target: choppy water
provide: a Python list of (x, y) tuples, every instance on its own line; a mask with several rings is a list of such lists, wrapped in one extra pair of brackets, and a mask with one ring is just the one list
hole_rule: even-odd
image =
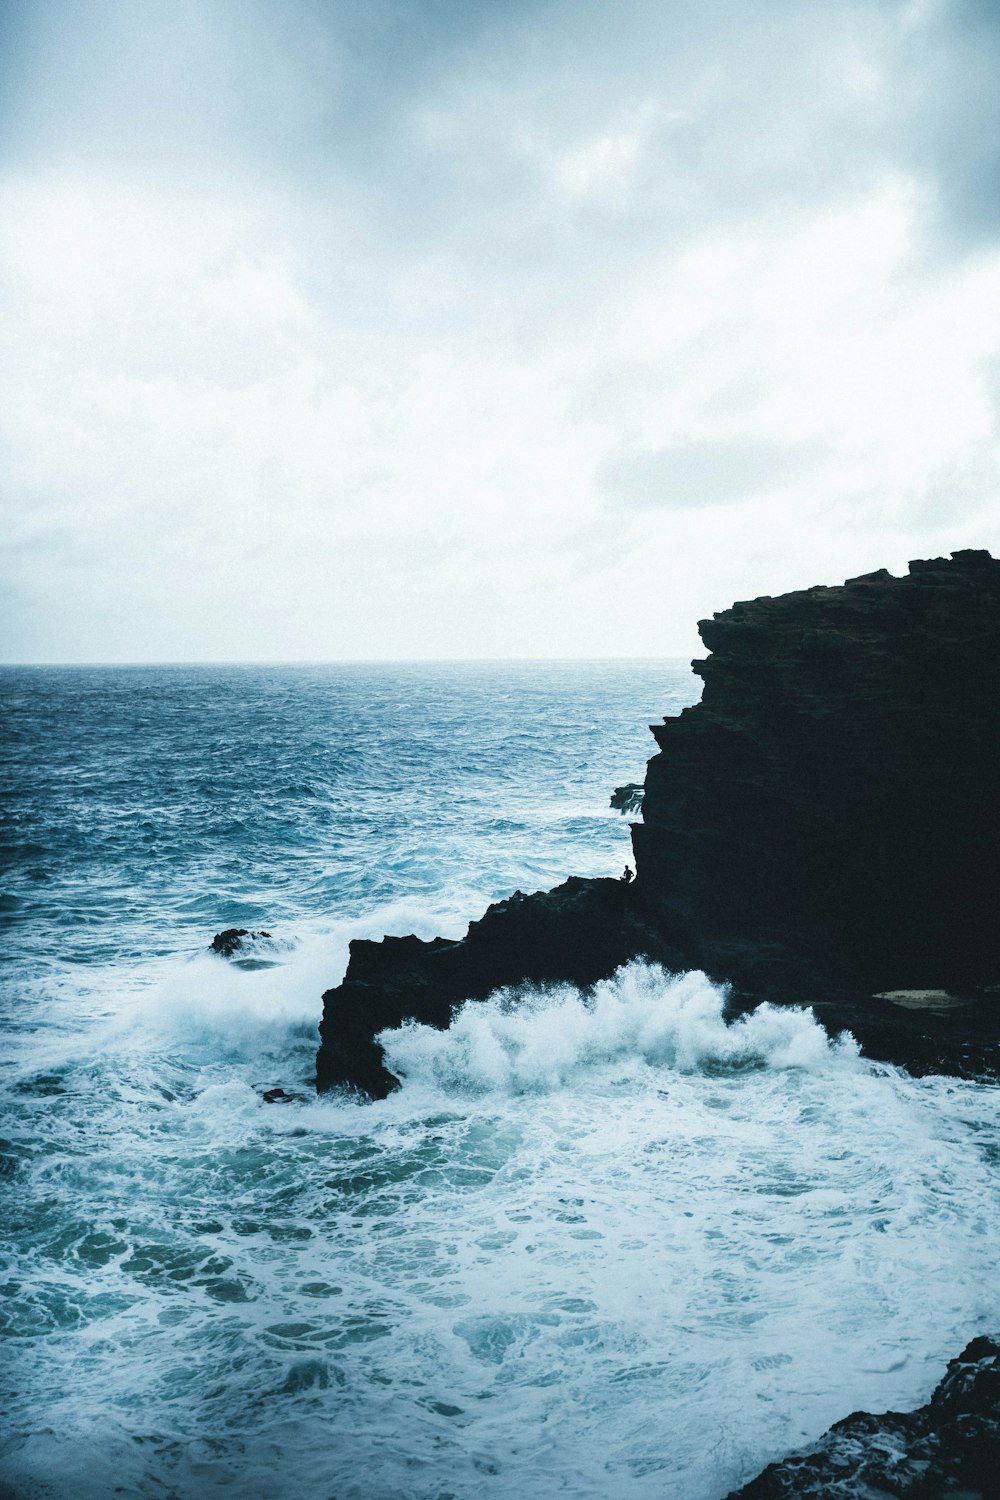
[[(21, 1496), (275, 1496), (306, 1500), (442, 1500), (446, 1497), (715, 1497), (851, 1409), (921, 1402), (966, 1338), (1000, 1324), (994, 1257), (1000, 1220), (1000, 1090), (869, 1065), (801, 1012), (766, 1012), (727, 1026), (723, 996), (703, 980), (633, 965), (586, 1003), (573, 991), (466, 1008), (447, 1034), (411, 1026), (385, 1039), (404, 1088), (380, 1105), (313, 1097), (308, 1088), (321, 990), (341, 976), (348, 937), (387, 930), (455, 933), (492, 898), (578, 873), (618, 873), (628, 855), (627, 823), (606, 807), (612, 785), (642, 776), (650, 721), (692, 699), (693, 678), (671, 664), (570, 665), (4, 671), (8, 743), (3, 1001), (4, 1411), (0, 1477)], [(235, 922), (269, 926), (276, 967), (243, 971), (203, 952), (214, 930)], [(260, 1091), (278, 1084), (299, 1098), (268, 1107)]]

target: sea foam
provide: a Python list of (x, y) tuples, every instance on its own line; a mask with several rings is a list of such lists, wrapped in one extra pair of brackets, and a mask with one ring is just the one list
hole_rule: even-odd
[(685, 1072), (701, 1069), (792, 1068), (821, 1069), (856, 1061), (859, 1049), (848, 1033), (832, 1041), (807, 1008), (763, 1006), (730, 1022), (725, 1019), (726, 991), (698, 971), (674, 976), (658, 966), (639, 961), (628, 964), (587, 994), (569, 986), (504, 990), (484, 1002), (467, 1002), (457, 1012), (447, 1032), (412, 1022), (379, 1035), (389, 1069), (410, 1084), (429, 1083), (444, 1088), (517, 1093), (548, 1090), (565, 1086), (584, 1069), (631, 1071), (638, 1063)]
[[(410, 932), (458, 938), (490, 899), (553, 885), (568, 872), (617, 875), (628, 853), (628, 824), (606, 806), (611, 786), (642, 773), (652, 718), (691, 700), (687, 668), (609, 663), (439, 668), (189, 669), (33, 672), (7, 709), (19, 743), (12, 784), (31, 835), (8, 873), (12, 926), (4, 984), (1, 1166), (13, 1237), (0, 1316), (5, 1345), (0, 1485), (53, 1500), (232, 1497), (535, 1500), (712, 1500), (852, 1409), (904, 1408), (926, 1400), (950, 1355), (976, 1333), (996, 1330), (1000, 1090), (873, 1065), (796, 1008), (728, 1020), (724, 993), (703, 979), (634, 964), (587, 996), (562, 986), (466, 1005), (447, 1033), (408, 1026), (383, 1038), (404, 1086), (374, 1105), (309, 1089), (323, 991), (343, 975), (349, 939)], [(250, 971), (204, 952), (215, 930), (265, 926), (283, 946), (253, 955), (277, 966)]]

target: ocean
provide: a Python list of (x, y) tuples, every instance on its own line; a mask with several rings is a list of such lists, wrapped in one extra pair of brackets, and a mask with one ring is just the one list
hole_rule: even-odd
[[(1000, 1327), (1000, 1088), (870, 1063), (847, 1036), (827, 1037), (807, 1006), (727, 1021), (725, 992), (704, 979), (634, 963), (587, 997), (567, 988), (464, 1007), (446, 1034), (411, 1025), (383, 1038), (402, 1088), (379, 1104), (310, 1089), (322, 991), (342, 978), (350, 938), (395, 933), (459, 936), (489, 901), (579, 875), (619, 875), (630, 856), (627, 820), (608, 806), (614, 785), (641, 779), (654, 745), (646, 726), (696, 700), (699, 685), (684, 663), (636, 662), (0, 669), (4, 731), (2, 1053), (3, 1333), (0, 1495), (80, 1500), (103, 1496), (309, 1500), (663, 1500), (714, 1500), (852, 1410), (919, 1405), (968, 1338)], [(235, 925), (268, 930), (242, 965), (207, 952), (213, 933)]]

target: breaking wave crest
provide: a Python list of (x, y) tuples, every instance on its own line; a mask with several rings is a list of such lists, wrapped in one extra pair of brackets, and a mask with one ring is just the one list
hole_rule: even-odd
[(409, 1084), (428, 1084), (449, 1090), (515, 1094), (562, 1089), (584, 1070), (605, 1069), (621, 1074), (643, 1065), (685, 1072), (763, 1068), (820, 1070), (857, 1062), (858, 1047), (848, 1032), (832, 1041), (809, 1009), (763, 1004), (753, 1012), (728, 1022), (725, 1017), (727, 992), (698, 971), (673, 976), (660, 966), (635, 960), (585, 994), (573, 986), (503, 990), (484, 1002), (465, 1002), (447, 1031), (412, 1022), (380, 1034), (389, 1069)]

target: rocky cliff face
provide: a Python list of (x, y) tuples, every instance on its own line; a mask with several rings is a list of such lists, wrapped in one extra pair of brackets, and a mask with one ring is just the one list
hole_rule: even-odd
[[(550, 893), (518, 894), (492, 907), (461, 942), (399, 938), (353, 943), (345, 981), (326, 993), (316, 1074), (320, 1088), (347, 1083), (379, 1097), (393, 1086), (374, 1036), (408, 1017), (445, 1027), (456, 1003), (523, 982), (595, 983), (632, 957), (647, 956), (675, 969), (698, 967), (735, 985), (734, 1004), (744, 1008), (761, 998), (814, 1002), (828, 1026), (849, 1026), (872, 1053), (915, 1067), (980, 1072), (995, 1049), (1000, 959), (1000, 564), (985, 552), (969, 551), (912, 565), (903, 579), (882, 571), (828, 587), (739, 603), (698, 626), (711, 655), (693, 666), (706, 682), (702, 702), (652, 729), (660, 749), (648, 765), (641, 822), (632, 826), (638, 878), (630, 887), (614, 880), (571, 880)], [(942, 990), (963, 1003), (908, 1009), (872, 999), (873, 991)]]
[[(707, 968), (750, 982), (762, 963), (769, 983), (798, 983), (811, 972), (865, 989), (930, 986), (965, 988), (1000, 978), (1000, 563), (985, 552), (966, 551), (945, 559), (912, 563), (907, 578), (882, 571), (828, 587), (739, 603), (698, 626), (711, 656), (692, 665), (705, 684), (701, 703), (652, 729), (661, 751), (648, 763), (642, 823), (633, 829), (638, 881), (647, 918)], [(780, 977), (775, 973), (774, 948), (788, 957)]]

